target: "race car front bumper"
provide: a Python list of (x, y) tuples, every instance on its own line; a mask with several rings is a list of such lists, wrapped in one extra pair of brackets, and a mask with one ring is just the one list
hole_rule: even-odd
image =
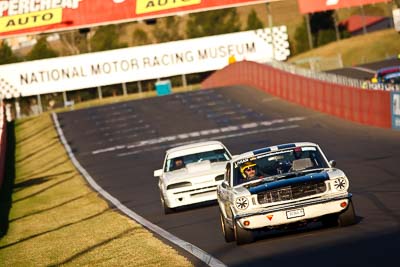
[(218, 184), (216, 183), (212, 183), (199, 186), (195, 186), (186, 188), (183, 190), (166, 190), (164, 194), (164, 198), (166, 203), (169, 208), (173, 208), (204, 202), (215, 200), (217, 199), (217, 195), (216, 191)]
[(324, 216), (325, 215), (339, 213), (343, 211), (347, 208), (352, 196), (350, 193), (349, 194), (335, 197), (304, 201), (278, 206), (271, 208), (267, 208), (255, 211), (256, 212), (243, 213), (235, 215), (234, 218), (240, 225), (243, 229), (255, 229), (267, 227), (275, 227), (280, 225), (289, 224), (301, 221), (313, 219)]

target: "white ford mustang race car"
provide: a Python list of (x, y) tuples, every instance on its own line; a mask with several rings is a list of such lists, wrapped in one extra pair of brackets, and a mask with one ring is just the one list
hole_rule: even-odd
[(159, 186), (161, 202), (164, 209), (165, 214), (171, 213), (176, 207), (214, 200), (217, 198), (216, 191), (218, 185), (222, 182), (226, 164), (232, 157), (229, 151), (221, 142), (215, 141), (210, 141), (206, 142), (201, 142), (177, 147), (167, 150), (162, 169), (154, 171), (154, 176), (159, 178)]
[(319, 220), (326, 225), (337, 225), (344, 226), (353, 224), (357, 221), (352, 202), (352, 195), (348, 193), (349, 181), (344, 172), (339, 169), (335, 168), (335, 161), (328, 161), (318, 145), (313, 143), (293, 143), (268, 147), (245, 153), (236, 157), (227, 163), (223, 183), (219, 185), (217, 190), (222, 230), (226, 241), (230, 242), (235, 240), (238, 245), (254, 241), (254, 234), (256, 229), (267, 230), (289, 225), (302, 225), (310, 221)]

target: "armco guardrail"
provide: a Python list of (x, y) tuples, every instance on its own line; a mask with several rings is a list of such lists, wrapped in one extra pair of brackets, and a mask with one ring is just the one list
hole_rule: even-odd
[(274, 61), (269, 63), (272, 67), (291, 73), (317, 80), (323, 81), (331, 83), (354, 87), (361, 88), (364, 81), (356, 79), (346, 77), (334, 74), (322, 72), (317, 72), (309, 69), (301, 68), (297, 66), (278, 61)]
[(214, 73), (202, 83), (202, 88), (208, 88), (237, 85), (246, 85), (258, 88), (268, 93), (312, 109), (340, 117), (344, 119), (364, 124), (386, 128), (391, 128), (391, 100), (389, 91), (373, 90), (361, 89), (357, 83), (353, 86), (349, 84), (346, 85), (322, 79), (317, 75), (311, 77), (280, 68), (248, 61), (242, 61), (229, 65), (223, 69)]
[(398, 91), (400, 90), (400, 84), (391, 84), (373, 83), (370, 81), (361, 80), (347, 77), (331, 73), (322, 72), (318, 72), (308, 69), (301, 68), (297, 66), (278, 61), (274, 61), (269, 64), (275, 68), (288, 72), (302, 76), (331, 83), (354, 87), (358, 88), (379, 90)]
[(5, 164), (6, 146), (6, 127), (7, 123), (6, 122), (5, 115), (4, 106), (2, 102), (0, 102), (0, 188), (1, 188), (3, 181), (5, 173)]

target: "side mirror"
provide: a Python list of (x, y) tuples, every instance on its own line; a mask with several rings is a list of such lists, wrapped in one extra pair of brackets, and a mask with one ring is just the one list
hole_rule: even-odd
[(229, 185), (225, 182), (227, 181), (223, 181), (221, 184), (221, 185), (225, 190), (228, 186)]
[(154, 173), (154, 177), (160, 177), (162, 175), (163, 171), (163, 169), (157, 169), (159, 170), (155, 170)]
[(224, 180), (224, 174), (220, 174), (222, 175), (219, 175), (215, 177), (215, 181), (220, 181)]
[(329, 163), (331, 166), (332, 167), (336, 167), (336, 161), (334, 160), (330, 160)]

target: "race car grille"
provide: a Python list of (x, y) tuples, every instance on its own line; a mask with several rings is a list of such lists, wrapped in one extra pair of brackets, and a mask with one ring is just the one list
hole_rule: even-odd
[(198, 188), (187, 190), (176, 192), (173, 194), (191, 193), (189, 194), (194, 195), (204, 193), (203, 191), (216, 191), (217, 187), (218, 186), (215, 185), (211, 186)]
[(322, 193), (326, 191), (326, 186), (325, 182), (318, 181), (320, 182), (310, 182), (299, 184), (292, 185), (285, 187), (271, 190), (267, 191), (257, 194), (258, 203), (263, 204), (284, 201), (291, 200)]

